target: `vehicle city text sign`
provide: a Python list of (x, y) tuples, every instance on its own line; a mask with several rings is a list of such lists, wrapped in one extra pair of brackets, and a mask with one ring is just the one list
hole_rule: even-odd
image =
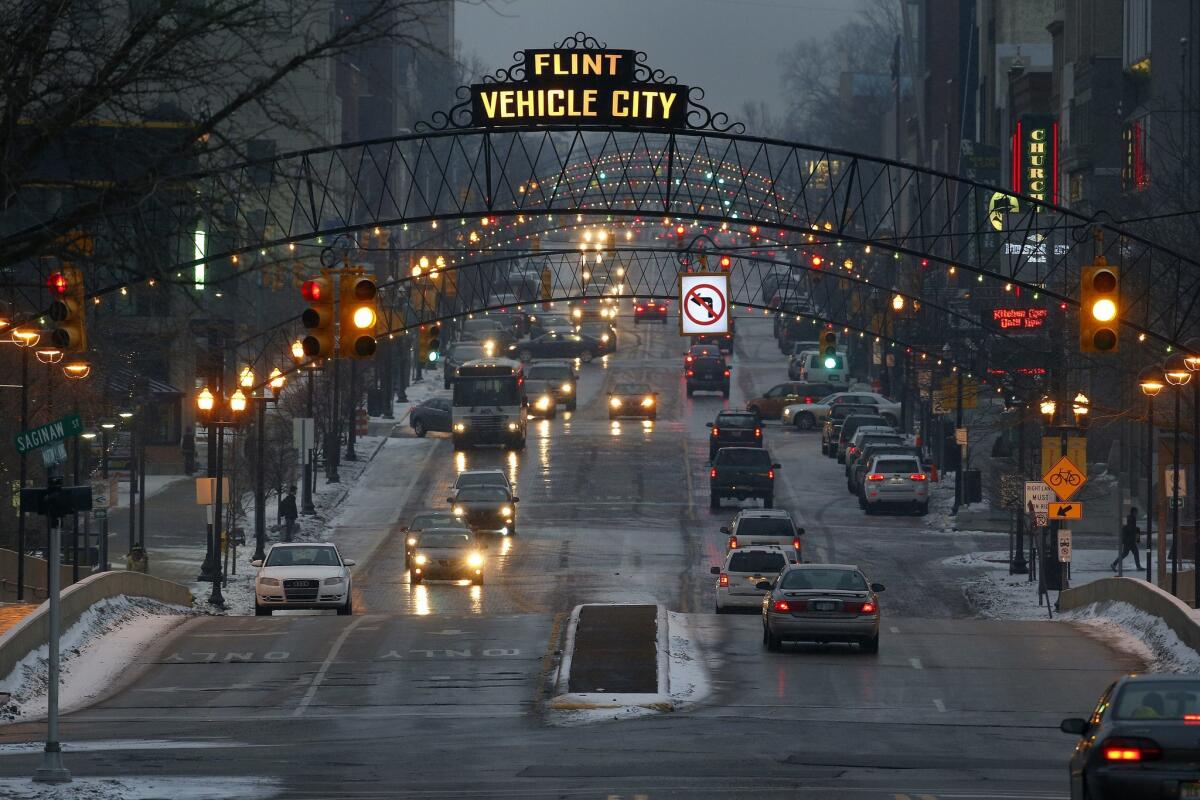
[(479, 128), (563, 124), (589, 124), (677, 129), (686, 127), (689, 87), (677, 84), (646, 83), (636, 80), (636, 53), (632, 50), (584, 49), (523, 50), (524, 80), (517, 82), (501, 82), (474, 84), (470, 87), (472, 124)]
[(729, 332), (728, 274), (722, 273), (687, 273), (679, 275), (680, 333), (686, 335), (724, 334)]

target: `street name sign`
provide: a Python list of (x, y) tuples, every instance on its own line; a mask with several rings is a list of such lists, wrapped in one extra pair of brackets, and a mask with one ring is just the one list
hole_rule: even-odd
[(680, 331), (684, 335), (722, 334), (729, 333), (729, 284), (728, 275), (724, 273), (688, 273), (679, 275)]
[(1050, 519), (1057, 520), (1075, 520), (1082, 519), (1083, 509), (1083, 504), (1078, 502), (1050, 502), (1048, 509), (1048, 515)]
[(83, 430), (81, 417), (77, 414), (71, 414), (50, 423), (17, 433), (15, 437), (16, 446), (19, 454), (25, 454), (35, 449), (43, 447), (70, 437), (79, 435)]
[(1043, 476), (1043, 480), (1054, 492), (1060, 501), (1066, 501), (1079, 491), (1087, 481), (1087, 475), (1078, 468), (1068, 456), (1062, 456)]

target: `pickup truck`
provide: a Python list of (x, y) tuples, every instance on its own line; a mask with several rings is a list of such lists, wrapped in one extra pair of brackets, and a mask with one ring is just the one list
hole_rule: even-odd
[(720, 508), (723, 498), (733, 497), (742, 500), (749, 498), (761, 498), (765, 508), (773, 508), (775, 470), (780, 469), (780, 464), (772, 462), (769, 452), (763, 448), (740, 447), (724, 447), (717, 451), (710, 470), (710, 507), (715, 510)]

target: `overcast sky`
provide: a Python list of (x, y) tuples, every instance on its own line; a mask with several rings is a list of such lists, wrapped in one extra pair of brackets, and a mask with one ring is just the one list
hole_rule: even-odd
[(612, 48), (626, 48), (647, 51), (649, 64), (676, 76), (680, 83), (706, 88), (706, 102), (713, 111), (726, 110), (735, 119), (743, 101), (764, 100), (777, 108), (781, 99), (780, 56), (799, 39), (823, 35), (852, 18), (859, 0), (489, 0), (490, 7), (458, 2), (455, 34), (466, 58), (476, 54), (490, 70), (511, 64), (514, 50), (548, 46), (582, 29)]

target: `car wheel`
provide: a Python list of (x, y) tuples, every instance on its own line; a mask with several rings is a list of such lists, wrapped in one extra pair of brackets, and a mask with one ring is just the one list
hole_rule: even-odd
[(519, 353), (519, 359), (523, 362), (527, 362), (533, 360), (533, 353), (528, 350), (521, 350)]
[(721, 507), (721, 499), (719, 495), (714, 493), (710, 493), (710, 508), (714, 510), (719, 510)]
[(877, 633), (873, 638), (863, 641), (860, 646), (864, 653), (873, 654), (877, 654), (879, 651), (879, 637)]
[(917, 516), (926, 516), (929, 512), (929, 504), (927, 500), (926, 502), (920, 505), (917, 510)]
[(858, 496), (858, 502), (859, 508), (865, 510), (867, 507), (865, 500), (860, 493)]
[(856, 492), (854, 485), (847, 479), (846, 485), (847, 491), (852, 494)]
[(726, 609), (718, 604), (714, 604), (714, 613), (720, 615), (728, 613)]
[(352, 615), (353, 609), (352, 601), (349, 597), (343, 606), (337, 608), (337, 615), (342, 616)]
[(772, 652), (779, 652), (782, 648), (782, 641), (781, 637), (771, 634), (768, 628), (764, 628), (764, 632), (766, 639), (766, 645), (768, 650)]
[(801, 412), (794, 416), (794, 423), (795, 427), (801, 430), (812, 430), (815, 426), (815, 419), (811, 413), (807, 412)]
[(689, 386), (686, 390), (686, 394), (688, 398), (692, 398), (694, 395), (694, 389), (690, 387)]
[(255, 606), (255, 616), (272, 616), (272, 609), (260, 606), (257, 603)]
[(427, 430), (424, 424), (419, 420), (412, 422), (412, 428), (415, 436), (419, 438), (423, 438), (426, 436)]
[(876, 512), (874, 507), (869, 503), (864, 502), (864, 510), (867, 516), (874, 516)]
[(579, 354), (579, 359), (584, 363), (588, 363), (592, 361), (595, 356), (594, 352), (588, 351), (584, 351)]
[(774, 505), (773, 496), (770, 496), (763, 499), (763, 507), (766, 509), (772, 509)]
[(729, 386), (725, 386), (722, 390), (722, 395), (725, 399), (730, 397), (730, 390)]

